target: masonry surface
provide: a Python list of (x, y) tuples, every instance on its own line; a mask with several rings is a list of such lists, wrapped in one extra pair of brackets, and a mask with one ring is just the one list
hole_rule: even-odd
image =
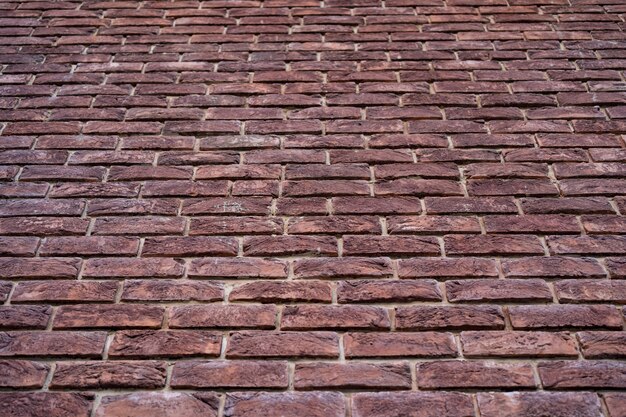
[(626, 337), (624, 317), (626, 298), (626, 25), (624, 0), (405, 0), (51, 1), (3, 0), (0, 5), (0, 414), (5, 417), (470, 417), (626, 417)]

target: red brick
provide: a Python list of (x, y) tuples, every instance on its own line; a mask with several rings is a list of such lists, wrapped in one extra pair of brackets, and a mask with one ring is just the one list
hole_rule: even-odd
[(276, 323), (276, 307), (272, 305), (261, 306), (255, 305), (188, 305), (173, 308), (170, 313), (169, 324), (171, 328), (274, 328)]
[(51, 388), (58, 389), (77, 388), (81, 389), (106, 388), (157, 388), (165, 386), (166, 372), (166, 363), (156, 361), (136, 361), (132, 362), (124, 361), (96, 362), (81, 362), (59, 363), (56, 368), (51, 383)]
[(7, 417), (20, 417), (24, 416), (41, 417), (45, 416), (54, 417), (61, 417), (69, 414), (78, 417), (87, 417), (91, 415), (92, 405), (94, 397), (93, 394), (70, 393), (54, 392), (26, 392), (22, 393), (8, 392), (0, 393), (0, 404), (4, 412)]
[(160, 328), (163, 318), (164, 311), (162, 307), (145, 305), (76, 305), (74, 306), (63, 306), (59, 307), (54, 319), (54, 327), (59, 329), (76, 328), (100, 328), (104, 327), (125, 328)]
[(453, 357), (457, 355), (457, 347), (451, 334), (447, 333), (424, 332), (416, 333), (384, 333), (369, 332), (365, 333), (349, 333), (344, 336), (345, 355), (350, 358), (369, 357), (402, 357), (406, 356), (429, 357)]
[(443, 329), (500, 329), (504, 328), (504, 316), (500, 307), (485, 305), (487, 306), (418, 306), (396, 307), (396, 328), (400, 330), (420, 330)]
[(538, 279), (483, 279), (479, 280), (455, 280), (446, 282), (446, 291), (448, 300), (452, 302), (502, 302), (552, 301), (552, 294), (548, 286), (545, 281)]
[(52, 310), (50, 306), (0, 306), (0, 328), (7, 329), (45, 329), (47, 324), (49, 321), (52, 314)]
[(235, 287), (229, 292), (229, 301), (252, 301), (264, 303), (309, 302), (322, 302), (329, 303), (332, 299), (331, 288), (329, 283), (318, 281), (257, 281), (239, 285)]
[(141, 277), (160, 278), (178, 277), (182, 276), (183, 270), (183, 266), (180, 260), (164, 258), (160, 259), (146, 259), (130, 258), (126, 259), (120, 258), (90, 258), (85, 263), (83, 270), (83, 276), (89, 278), (137, 278)]
[(332, 256), (337, 255), (337, 243), (335, 238), (329, 237), (285, 236), (273, 236), (269, 237), (245, 237), (243, 243), (243, 250), (245, 255), (250, 256), (286, 256), (306, 254), (307, 255), (317, 255)]
[(48, 365), (41, 363), (23, 360), (0, 360), (0, 387), (5, 388), (16, 388), (35, 389), (42, 388), (50, 369)]
[(88, 237), (51, 237), (46, 240), (42, 246), (40, 254), (47, 256), (80, 255), (96, 256), (109, 255), (133, 256), (137, 254), (139, 246), (139, 240), (135, 238), (100, 236), (90, 236)]
[(621, 393), (607, 393), (602, 395), (611, 415), (621, 417), (626, 415), (626, 395)]
[(286, 357), (335, 358), (339, 356), (339, 338), (335, 333), (327, 332), (276, 332), (254, 331), (231, 332), (226, 356), (230, 358), (271, 358)]
[(155, 237), (146, 239), (142, 248), (142, 256), (149, 256), (235, 256), (238, 251), (238, 246), (237, 242), (234, 238), (216, 237), (176, 237), (168, 236), (166, 237)]
[(619, 280), (563, 280), (555, 283), (555, 289), (557, 297), (560, 301), (565, 303), (596, 302), (609, 302), (622, 303), (626, 302), (626, 282)]
[(184, 330), (176, 331), (165, 330), (161, 331), (128, 330), (116, 332), (109, 348), (108, 355), (112, 358), (143, 358), (166, 357), (203, 356), (219, 356), (221, 350), (222, 338), (221, 334), (204, 331), (188, 331)]
[(283, 260), (268, 258), (214, 258), (201, 258), (192, 260), (188, 269), (188, 275), (191, 277), (203, 277), (254, 278), (287, 278), (287, 263)]
[(223, 299), (223, 289), (221, 284), (197, 281), (179, 280), (129, 280), (125, 282), (121, 296), (123, 301), (215, 301)]
[(330, 258), (308, 259), (299, 259), (294, 262), (294, 276), (301, 279), (316, 278), (341, 278), (364, 277), (382, 277), (392, 275), (392, 267), (390, 259), (386, 258), (365, 258), (352, 257), (348, 258), (340, 258), (336, 259)]
[(476, 236), (450, 235), (444, 238), (444, 247), (447, 254), (454, 255), (540, 255), (544, 253), (543, 247), (537, 237), (532, 235), (519, 235), (515, 236), (497, 235), (480, 235)]
[(70, 358), (83, 357), (100, 357), (104, 349), (106, 337), (106, 332), (78, 332), (74, 331), (60, 332), (30, 331), (23, 331), (19, 332), (4, 332), (0, 333), (0, 341), (2, 341), (0, 351), (0, 356), (4, 357), (35, 356), (72, 357)]
[(587, 358), (599, 358), (626, 357), (626, 332), (602, 331), (587, 331), (577, 333), (583, 355)]
[(294, 387), (300, 390), (323, 389), (392, 389), (409, 389), (411, 385), (411, 372), (408, 362), (395, 362), (391, 363), (378, 363), (374, 364), (362, 363), (341, 364), (333, 363), (298, 363), (295, 368)]
[(14, 258), (9, 257), (5, 258), (0, 258), (0, 277), (16, 279), (18, 278), (35, 279), (68, 278), (77, 278), (80, 269), (81, 261), (79, 258)]
[(259, 361), (186, 361), (177, 363), (174, 367), (171, 379), (171, 387), (176, 388), (268, 388), (272, 389), (287, 388), (288, 383), (286, 362), (267, 361), (263, 362)]
[(487, 332), (473, 331), (461, 332), (461, 341), (464, 357), (549, 357), (578, 356), (575, 339), (567, 333), (557, 333), (533, 331), (491, 331)]
[(494, 388), (498, 389), (521, 388), (534, 388), (536, 384), (534, 379), (532, 367), (528, 364), (481, 362), (457, 361), (440, 361), (420, 364), (417, 369), (417, 385), (422, 389), (478, 388)]
[(227, 393), (224, 412), (226, 416), (233, 417), (237, 416), (260, 417), (273, 414), (318, 417), (344, 417), (346, 407), (343, 395), (336, 392), (312, 392), (308, 393), (298, 392), (284, 392), (278, 393), (262, 392), (256, 393)]
[(508, 259), (503, 261), (502, 266), (504, 274), (508, 277), (529, 278), (537, 277), (552, 278), (592, 278), (605, 277), (606, 273), (595, 258), (580, 258), (556, 256), (548, 257), (532, 257), (516, 259)]
[(622, 319), (620, 314), (613, 306), (601, 305), (579, 305), (550, 305), (546, 306), (514, 306), (509, 308), (509, 312), (513, 329), (556, 328), (587, 328), (591, 327), (606, 328), (621, 328), (621, 323)]
[(210, 417), (216, 417), (219, 404), (219, 399), (209, 394), (193, 394), (166, 392), (152, 392), (148, 393), (137, 393), (118, 395), (108, 395), (103, 397), (100, 402), (95, 415), (98, 417), (121, 417), (129, 413), (133, 413), (138, 416), (154, 416), (164, 413), (165, 415), (173, 413), (180, 417), (193, 417), (199, 415)]
[(281, 329), (286, 330), (332, 329), (388, 329), (390, 325), (389, 315), (387, 310), (383, 308), (370, 306), (327, 306), (301, 305), (299, 306), (286, 306), (283, 310), (281, 321)]
[(343, 281), (338, 284), (337, 289), (337, 299), (339, 303), (393, 302), (426, 301), (439, 301), (443, 298), (435, 281), (429, 280), (394, 280), (390, 281), (370, 280), (355, 280), (353, 281)]
[(494, 417), (504, 414), (513, 417), (519, 417), (531, 415), (535, 413), (557, 416), (601, 416), (600, 402), (596, 394), (588, 393), (560, 393), (539, 392), (535, 393), (478, 393), (478, 404), (482, 417)]
[(354, 417), (387, 417), (405, 415), (411, 415), (417, 417), (432, 417), (436, 416), (449, 417), (457, 416), (462, 417), (474, 416), (474, 409), (471, 398), (468, 394), (445, 392), (405, 392), (393, 393), (381, 392), (379, 393), (358, 393), (354, 395), (352, 400)]
[(402, 260), (399, 261), (399, 271), (398, 273), (400, 278), (424, 278), (428, 277), (437, 278), (444, 278), (497, 277), (498, 275), (495, 262), (493, 260), (478, 258), (465, 257), (461, 258), (418, 258)]
[(623, 362), (601, 361), (557, 361), (553, 362), (543, 362), (538, 364), (538, 372), (544, 387), (547, 389), (577, 389), (586, 388), (623, 389), (626, 384), (626, 380), (624, 376), (626, 372), (626, 366)]
[(426, 234), (440, 234), (453, 232), (458, 233), (480, 233), (480, 225), (476, 217), (464, 216), (422, 216), (418, 217), (414, 216), (400, 216), (396, 217), (389, 217), (387, 223), (388, 232), (391, 234), (413, 234), (417, 233)]

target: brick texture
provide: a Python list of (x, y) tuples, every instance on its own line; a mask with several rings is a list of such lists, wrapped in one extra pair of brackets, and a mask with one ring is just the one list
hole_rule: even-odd
[(259, 416), (310, 417), (626, 417), (626, 5), (618, 0), (6, 0), (0, 2), (0, 415), (10, 417), (250, 417)]

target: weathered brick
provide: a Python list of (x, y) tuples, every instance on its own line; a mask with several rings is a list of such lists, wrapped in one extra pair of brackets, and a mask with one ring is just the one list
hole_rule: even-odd
[(277, 332), (255, 331), (242, 331), (231, 333), (226, 354), (228, 358), (269, 358), (286, 357), (335, 358), (339, 356), (339, 339), (337, 334), (329, 332)]
[(487, 306), (418, 306), (396, 307), (396, 328), (402, 330), (458, 329), (500, 329), (504, 328), (504, 316), (500, 307), (485, 305)]
[(406, 333), (404, 332), (394, 333), (365, 332), (367, 333), (349, 333), (344, 336), (345, 356), (350, 358), (369, 357), (403, 357), (407, 356), (428, 357), (453, 357), (457, 355), (457, 347), (451, 334), (447, 333), (424, 332), (416, 333)]
[(216, 417), (219, 404), (219, 399), (211, 394), (192, 394), (168, 392), (149, 392), (147, 393), (137, 393), (118, 395), (108, 395), (103, 397), (100, 402), (95, 415), (98, 417), (121, 417), (128, 414), (129, 412), (138, 415), (151, 415), (156, 416), (160, 414), (166, 415), (173, 413), (180, 417), (190, 417), (201, 415), (209, 417)]
[(335, 392), (284, 392), (278, 393), (264, 392), (252, 393), (227, 393), (224, 412), (225, 416), (232, 417), (245, 415), (251, 417), (260, 417), (275, 413), (287, 415), (314, 417), (341, 417), (345, 415), (345, 401), (342, 394)]
[(452, 302), (499, 302), (552, 301), (552, 294), (548, 286), (545, 281), (538, 279), (482, 279), (478, 280), (455, 280), (446, 282), (446, 291), (448, 300)]
[(49, 372), (50, 368), (47, 364), (23, 360), (1, 360), (0, 363), (0, 387), (5, 388), (11, 388), (34, 389), (42, 388)]
[(464, 357), (544, 357), (577, 356), (576, 344), (574, 338), (567, 333), (557, 333), (533, 331), (491, 331), (487, 332), (473, 331), (461, 332), (461, 341)]
[(532, 388), (536, 386), (532, 368), (529, 364), (457, 361), (441, 361), (419, 364), (417, 371), (417, 386), (423, 389), (482, 388), (508, 389), (513, 388)]
[(215, 301), (223, 299), (223, 289), (220, 284), (207, 282), (183, 280), (155, 280), (147, 279), (145, 280), (129, 280), (125, 282), (121, 296), (122, 300), (127, 301)]
[(606, 331), (586, 331), (577, 333), (583, 354), (587, 358), (601, 358), (622, 357), (626, 356), (626, 333), (622, 332)]
[(299, 306), (286, 306), (283, 310), (281, 321), (281, 329), (286, 330), (337, 329), (387, 329), (391, 326), (388, 311), (382, 307), (364, 306), (327, 306), (301, 305)]
[(478, 404), (482, 417), (494, 417), (504, 414), (513, 417), (526, 416), (539, 413), (557, 417), (574, 416), (590, 416), (598, 417), (602, 415), (600, 403), (597, 395), (590, 393), (558, 393), (540, 392), (536, 393), (478, 393)]
[(23, 332), (4, 332), (0, 333), (0, 339), (2, 342), (0, 350), (0, 356), (6, 357), (25, 356), (42, 356), (85, 357), (100, 357), (104, 349), (106, 334), (105, 332), (79, 332), (73, 331), (59, 332), (31, 331)]
[(328, 303), (332, 301), (331, 287), (329, 283), (318, 281), (257, 281), (238, 285), (229, 292), (229, 301), (252, 301), (265, 303), (312, 302), (323, 302)]
[(387, 389), (409, 389), (411, 385), (411, 372), (408, 362), (377, 363), (375, 364), (361, 363), (341, 364), (340, 363), (296, 363), (294, 378), (294, 387), (301, 390), (322, 389)]
[(170, 314), (169, 326), (173, 328), (274, 328), (276, 320), (276, 307), (271, 305), (264, 306), (248, 305), (211, 305), (195, 306), (192, 305), (188, 306), (182, 306), (173, 308)]
[(167, 357), (200, 356), (219, 356), (221, 349), (222, 336), (216, 333), (203, 331), (154, 331), (131, 330), (117, 332), (112, 342), (108, 353), (110, 358), (150, 358), (162, 356)]
[(171, 379), (171, 386), (175, 388), (257, 388), (284, 389), (288, 387), (287, 362), (269, 361), (236, 361), (192, 361), (178, 362), (174, 367)]
[(547, 389), (577, 389), (586, 388), (623, 389), (626, 384), (625, 374), (626, 372), (626, 366), (623, 362), (603, 361), (555, 361), (553, 362), (542, 362), (538, 364), (538, 372), (544, 387)]
[(70, 306), (61, 306), (57, 311), (53, 324), (55, 328), (65, 329), (70, 328), (100, 328), (104, 327), (125, 328), (156, 328), (160, 327), (163, 317), (164, 311), (162, 307), (146, 305), (74, 305)]
[(56, 368), (51, 383), (51, 388), (58, 389), (76, 388), (83, 389), (106, 388), (142, 388), (146, 389), (164, 387), (166, 377), (166, 362), (152, 361), (114, 361), (98, 362), (90, 361), (88, 362), (79, 362), (59, 363)]
[(518, 329), (549, 328), (587, 328), (591, 327), (606, 328), (621, 328), (621, 323), (622, 319), (620, 314), (613, 306), (603, 305), (549, 305), (545, 306), (514, 306), (509, 308), (509, 313), (513, 328)]
[(412, 415), (416, 417), (432, 417), (436, 416), (449, 417), (457, 416), (462, 417), (475, 416), (471, 398), (468, 394), (445, 392), (438, 393), (424, 392), (405, 392), (391, 393), (381, 392), (379, 393), (358, 393), (353, 396), (353, 416), (358, 417), (387, 417), (405, 415)]
[(19, 417), (26, 416), (41, 417), (45, 416), (56, 417), (61, 417), (65, 414), (70, 413), (70, 415), (78, 417), (88, 417), (91, 413), (94, 398), (93, 394), (70, 393), (56, 392), (26, 392), (22, 393), (10, 392), (0, 393), (0, 404), (7, 417)]

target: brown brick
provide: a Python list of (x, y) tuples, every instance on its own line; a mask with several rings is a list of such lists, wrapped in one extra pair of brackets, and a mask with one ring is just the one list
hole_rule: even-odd
[(298, 363), (295, 368), (294, 387), (300, 390), (323, 389), (384, 389), (388, 390), (401, 389), (409, 389), (411, 385), (411, 372), (408, 362), (377, 363), (375, 364), (361, 363), (341, 364), (340, 363)]
[(513, 302), (542, 301), (552, 301), (552, 294), (548, 286), (545, 281), (538, 279), (483, 279), (481, 280), (455, 280), (446, 282), (446, 291), (448, 300), (452, 302), (502, 302), (509, 301)]
[(446, 392), (409, 392), (387, 393), (358, 393), (354, 395), (352, 400), (354, 417), (387, 417), (405, 415), (411, 415), (417, 417), (432, 417), (436, 416), (449, 417), (467, 417), (474, 416), (474, 410), (471, 397), (467, 394)]
[(0, 333), (0, 339), (2, 342), (0, 350), (0, 356), (46, 356), (93, 357), (100, 357), (104, 349), (106, 334), (105, 332), (77, 332), (73, 331), (63, 332), (55, 332), (33, 331), (31, 332), (6, 332)]
[(620, 389), (624, 389), (626, 382), (626, 366), (623, 362), (603, 361), (558, 361), (554, 362), (543, 362), (538, 364), (538, 372), (544, 387), (547, 389), (577, 389), (600, 388), (609, 389), (613, 388)]
[(592, 278), (605, 277), (606, 273), (595, 258), (579, 258), (554, 256), (548, 257), (535, 257), (504, 260), (502, 265), (505, 276), (513, 278), (530, 278), (534, 277), (551, 278)]
[(157, 388), (165, 386), (166, 370), (166, 363), (156, 361), (116, 361), (98, 362), (90, 361), (88, 362), (69, 362), (59, 363), (55, 369), (51, 385), (52, 389), (59, 389), (76, 388), (83, 389), (106, 388)]
[(388, 302), (432, 301), (440, 301), (442, 296), (435, 280), (428, 280), (352, 280), (350, 281), (341, 281), (337, 287), (337, 302), (342, 303)]
[(0, 404), (4, 412), (7, 417), (20, 417), (24, 416), (41, 417), (45, 416), (56, 417), (61, 417), (69, 414), (78, 417), (86, 417), (90, 416), (94, 397), (93, 394), (70, 393), (54, 392), (26, 392), (22, 393), (8, 392), (4, 392), (0, 394)]
[(177, 277), (182, 276), (183, 270), (182, 262), (178, 260), (165, 258), (161, 259), (141, 259), (135, 258), (131, 259), (115, 258), (92, 258), (87, 260), (83, 272), (83, 277), (94, 278), (137, 278), (141, 277), (160, 278)]
[(0, 306), (0, 328), (5, 329), (45, 329), (49, 321), (52, 314), (52, 308), (49, 306), (45, 306)]
[(39, 389), (43, 387), (50, 368), (47, 364), (23, 360), (0, 360), (0, 387), (5, 388)]
[(492, 331), (488, 332), (469, 331), (461, 333), (461, 342), (465, 357), (542, 357), (577, 356), (576, 342), (568, 333), (556, 333), (533, 331), (528, 332), (518, 331), (514, 332), (508, 331)]
[(579, 332), (578, 336), (583, 354), (587, 358), (601, 358), (626, 357), (626, 332), (602, 331), (586, 331), (584, 332)]
[(116, 332), (108, 351), (109, 358), (143, 358), (166, 357), (203, 356), (219, 356), (221, 350), (222, 336), (218, 333), (203, 331), (171, 331), (167, 330), (161, 331), (128, 330)]
[(345, 356), (350, 358), (369, 357), (403, 357), (407, 356), (428, 357), (453, 357), (457, 355), (457, 348), (454, 340), (451, 334), (447, 333), (424, 332), (416, 333), (406, 333), (402, 332), (394, 333), (384, 333), (369, 332), (365, 333), (349, 333), (344, 336)]
[(535, 383), (532, 368), (529, 364), (506, 363), (455, 361), (440, 361), (420, 364), (417, 369), (417, 383), (419, 388), (426, 389), (476, 388), (535, 388)]
[(299, 306), (286, 306), (283, 310), (281, 322), (281, 329), (286, 330), (336, 329), (387, 329), (391, 326), (387, 310), (383, 308), (370, 306), (325, 306), (301, 305)]
[(287, 362), (268, 361), (186, 361), (175, 364), (170, 385), (174, 388), (255, 388), (284, 389), (288, 387)]
[(195, 259), (190, 263), (187, 274), (191, 277), (216, 277), (239, 278), (287, 278), (287, 262), (278, 259), (268, 258), (214, 258), (203, 258)]
[(155, 280), (147, 279), (145, 280), (129, 280), (124, 283), (122, 294), (122, 300), (127, 301), (215, 301), (223, 299), (223, 289), (221, 284), (217, 283), (183, 280)]
[(241, 331), (231, 333), (226, 354), (228, 358), (267, 358), (290, 357), (299, 358), (303, 357), (318, 358), (337, 358), (339, 354), (339, 339), (337, 334), (329, 332), (277, 332), (255, 331)]
[(392, 267), (390, 259), (386, 258), (367, 258), (352, 257), (348, 258), (340, 258), (336, 259), (330, 258), (308, 259), (299, 259), (294, 262), (294, 274), (296, 278), (340, 278), (363, 277), (377, 277), (390, 276), (392, 273)]
[(164, 311), (162, 307), (136, 304), (138, 305), (83, 305), (63, 306), (58, 309), (54, 321), (54, 327), (59, 329), (76, 328), (104, 328), (108, 327), (119, 328), (156, 328), (160, 327), (163, 319)]
[(561, 393), (539, 392), (535, 393), (478, 393), (478, 404), (482, 417), (494, 417), (504, 415), (515, 417), (521, 417), (539, 413), (556, 417), (575, 416), (593, 416), (598, 417), (602, 415), (599, 399), (595, 393)]
[(418, 258), (402, 260), (399, 261), (399, 274), (400, 278), (461, 278), (498, 277), (495, 261), (488, 259), (464, 257), (462, 258)]
[(606, 328), (622, 328), (622, 318), (620, 314), (614, 307), (606, 305), (548, 305), (546, 306), (514, 306), (509, 308), (509, 312), (513, 328), (518, 329), (555, 328), (587, 328), (591, 327)]
[(249, 417), (260, 417), (273, 414), (315, 417), (344, 417), (346, 407), (343, 395), (336, 392), (321, 392), (290, 392), (272, 393), (268, 392), (234, 393), (227, 394), (224, 412), (225, 416), (232, 417), (245, 415)]
[(95, 414), (98, 417), (121, 417), (129, 413), (133, 413), (138, 416), (149, 415), (156, 416), (162, 413), (165, 415), (173, 413), (180, 417), (192, 417), (200, 415), (211, 417), (216, 417), (219, 404), (219, 399), (211, 394), (192, 394), (168, 392), (152, 392), (148, 393), (137, 393), (118, 395), (107, 395), (102, 398)]
[(313, 302), (321, 302), (330, 303), (332, 300), (331, 288), (329, 283), (317, 281), (257, 281), (239, 285), (233, 288), (229, 294), (229, 301), (252, 301), (264, 303)]
[(169, 325), (173, 328), (273, 328), (275, 327), (276, 317), (276, 307), (272, 305), (258, 306), (260, 305), (209, 305), (195, 306), (191, 305), (189, 306), (182, 306), (173, 308), (170, 313)]
[(396, 328), (402, 330), (460, 329), (502, 329), (504, 326), (504, 317), (500, 308), (495, 306), (408, 306), (408, 307), (396, 307)]

